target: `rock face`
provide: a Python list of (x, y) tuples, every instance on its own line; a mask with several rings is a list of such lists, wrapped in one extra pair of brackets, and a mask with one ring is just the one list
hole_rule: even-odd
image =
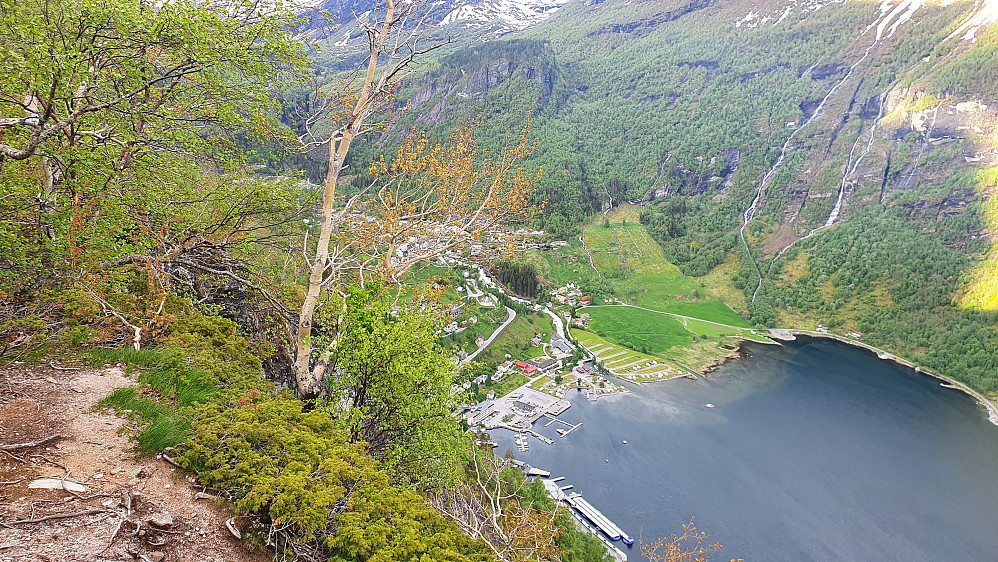
[(451, 117), (453, 112), (466, 105), (488, 97), (495, 91), (502, 92), (503, 87), (529, 91), (535, 102), (535, 111), (540, 111), (548, 105), (557, 89), (565, 87), (553, 51), (544, 42), (525, 40), (513, 40), (480, 45), (472, 50), (460, 51), (441, 60), (440, 68), (420, 77), (418, 90), (411, 94), (410, 101), (418, 125), (430, 127)]

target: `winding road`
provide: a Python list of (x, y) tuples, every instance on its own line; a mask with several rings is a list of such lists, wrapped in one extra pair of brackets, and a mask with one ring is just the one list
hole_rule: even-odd
[(467, 363), (471, 362), (497, 338), (502, 334), (505, 329), (516, 319), (516, 312), (512, 309), (508, 307), (505, 307), (508, 315), (506, 321), (496, 329), (482, 345), (474, 352), (466, 357), (462, 362)]

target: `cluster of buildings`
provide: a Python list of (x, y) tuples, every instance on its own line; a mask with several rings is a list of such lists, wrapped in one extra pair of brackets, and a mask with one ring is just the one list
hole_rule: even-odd
[(569, 306), (582, 305), (588, 305), (591, 301), (591, 296), (585, 295), (575, 287), (574, 283), (570, 282), (563, 286), (551, 292), (555, 301), (560, 304)]
[(590, 321), (590, 316), (588, 313), (584, 313), (578, 317), (573, 319), (572, 322), (577, 326), (583, 328), (588, 328)]
[(502, 427), (519, 431), (529, 430), (531, 424), (544, 415), (557, 416), (569, 408), (571, 404), (567, 401), (529, 388), (521, 388), (515, 392), (497, 399), (491, 398), (468, 409), (464, 414), (470, 427), (483, 427), (487, 429)]
[(460, 321), (455, 320), (443, 327), (443, 335), (448, 335), (456, 333), (461, 333), (471, 325), (477, 324), (478, 320), (477, 316), (472, 316), (467, 319)]

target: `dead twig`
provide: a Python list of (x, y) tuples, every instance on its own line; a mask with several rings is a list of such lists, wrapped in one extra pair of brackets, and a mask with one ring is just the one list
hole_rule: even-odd
[(177, 468), (182, 468), (174, 459), (165, 453), (161, 453), (159, 456), (166, 462), (171, 465)]
[(79, 517), (89, 515), (106, 512), (106, 510), (100, 509), (89, 509), (77, 512), (60, 514), (55, 514), (33, 519), (27, 519), (4, 522), (0, 522), (0, 526), (8, 527), (14, 525), (38, 523), (51, 520)]
[(235, 518), (231, 518), (225, 521), (225, 526), (234, 537), (241, 540), (242, 536), (240, 530), (233, 525), (233, 519)]
[(54, 362), (50, 362), (49, 367), (56, 370), (61, 371), (76, 371), (81, 370), (81, 368), (73, 367), (60, 367), (55, 365)]
[(108, 550), (113, 544), (121, 528), (125, 521), (125, 518), (121, 517), (119, 513), (119, 521), (115, 529), (112, 534), (110, 539), (107, 545), (100, 552), (102, 553)]
[(28, 461), (9, 452), (2, 449), (0, 449), (0, 453), (2, 453), (14, 459), (23, 463), (28, 464), (29, 461)]
[(9, 451), (40, 446), (51, 442), (58, 439), (62, 438), (62, 434), (55, 434), (37, 441), (6, 445), (0, 444), (0, 450), (5, 451)]
[(40, 458), (45, 461), (60, 468), (66, 472), (67, 478), (70, 472), (67, 466), (64, 465), (50, 459), (40, 454), (35, 453), (28, 456), (31, 458)]

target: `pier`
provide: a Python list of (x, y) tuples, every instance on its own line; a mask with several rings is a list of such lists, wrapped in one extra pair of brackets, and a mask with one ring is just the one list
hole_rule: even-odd
[(536, 438), (541, 441), (549, 445), (553, 444), (554, 442), (553, 440), (542, 435), (532, 430), (527, 431)]
[(582, 423), (574, 425), (564, 421), (556, 417), (549, 414), (545, 414), (545, 417), (549, 418), (550, 421), (544, 426), (547, 427), (557, 422), (566, 426), (571, 429), (565, 430), (558, 427), (556, 430), (561, 438), (565, 437), (573, 431), (582, 426)]
[(627, 562), (627, 555), (610, 541), (621, 541), (629, 545), (634, 543), (633, 539), (625, 533), (597, 509), (583, 499), (579, 493), (566, 494), (566, 490), (572, 489), (574, 485), (559, 486), (557, 482), (564, 481), (564, 476), (559, 478), (542, 480), (544, 486), (550, 497), (558, 503), (565, 502), (571, 506), (570, 512), (582, 528), (599, 539), (606, 547), (617, 562)]
[(567, 497), (568, 504), (576, 509), (581, 515), (594, 524), (596, 528), (604, 532), (611, 541), (622, 540), (626, 544), (633, 544), (633, 540), (614, 523), (610, 520), (597, 509), (582, 498), (580, 494), (573, 494)]

